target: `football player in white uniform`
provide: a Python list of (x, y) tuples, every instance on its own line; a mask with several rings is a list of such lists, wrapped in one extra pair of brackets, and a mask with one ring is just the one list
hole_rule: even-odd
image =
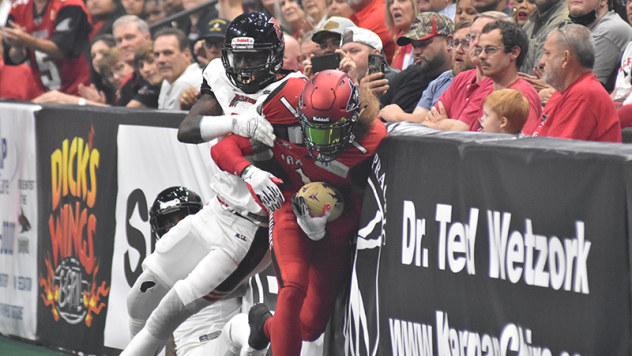
[[(223, 298), (230, 298), (240, 292), (236, 288), (253, 275), (263, 270), (269, 263), (268, 239), (267, 228), (267, 210), (274, 211), (284, 199), (277, 185), (281, 181), (270, 173), (251, 165), (237, 176), (226, 172), (218, 172), (209, 184), (218, 197), (209, 201), (201, 211), (182, 220), (160, 239), (154, 253), (143, 262), (143, 272), (128, 295), (128, 309), (133, 339), (121, 355), (152, 356), (163, 347), (174, 330), (185, 320), (207, 306)], [(222, 49), (222, 59), (214, 59), (203, 71), (202, 95), (180, 126), (177, 137), (181, 142), (192, 143), (207, 142), (232, 132), (272, 147), (275, 136), (272, 126), (263, 118), (262, 110), (294, 110), (290, 106), (283, 107), (284, 95), (300, 95), (300, 90), (295, 90), (307, 80), (299, 73), (281, 73), (284, 50), (283, 36), (277, 21), (255, 11), (237, 16), (228, 27)], [(260, 159), (265, 160), (271, 158), (270, 150), (263, 150)], [(281, 98), (274, 105), (270, 105), (270, 98)], [(302, 140), (299, 129), (297, 139)]]

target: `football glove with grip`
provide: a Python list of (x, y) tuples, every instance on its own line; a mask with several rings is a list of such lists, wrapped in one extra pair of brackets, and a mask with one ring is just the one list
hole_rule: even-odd
[(326, 236), (326, 224), (330, 214), (331, 214), (331, 206), (328, 202), (324, 207), (322, 216), (314, 217), (310, 215), (308, 206), (304, 197), (300, 197), (295, 194), (292, 199), (292, 209), (297, 218), (297, 222), (298, 224), (309, 238), (314, 241), (318, 241), (322, 239)]
[(268, 146), (272, 147), (276, 138), (272, 125), (259, 112), (258, 105), (254, 105), (243, 113), (236, 115), (204, 116), (201, 120), (199, 126), (200, 134), (204, 142), (208, 142), (214, 139), (228, 134), (232, 132), (240, 136), (258, 141)]
[(284, 182), (267, 171), (262, 170), (250, 164), (242, 173), (242, 178), (246, 183), (251, 193), (259, 205), (260, 205), (271, 212), (273, 212), (280, 208), (282, 203), (284, 202), (284, 198), (277, 184), (281, 184)]
[(276, 137), (272, 126), (258, 111), (258, 105), (255, 105), (242, 114), (233, 116), (232, 119), (232, 131), (237, 135), (258, 141), (270, 147), (274, 146), (274, 141)]

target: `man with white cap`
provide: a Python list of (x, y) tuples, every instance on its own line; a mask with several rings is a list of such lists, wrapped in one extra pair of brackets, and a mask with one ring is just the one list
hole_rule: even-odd
[[(342, 37), (341, 48), (356, 65), (356, 70), (358, 74), (358, 81), (361, 81), (368, 73), (369, 54), (376, 54), (380, 55), (382, 51), (382, 42), (378, 35), (371, 31), (363, 28), (355, 27), (350, 27), (345, 30)], [(387, 80), (391, 81), (400, 70), (390, 67), (385, 62), (384, 75)]]

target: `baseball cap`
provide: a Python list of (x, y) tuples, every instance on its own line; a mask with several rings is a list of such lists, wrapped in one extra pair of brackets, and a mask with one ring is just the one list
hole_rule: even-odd
[(334, 16), (328, 19), (323, 25), (322, 28), (315, 33), (312, 38), (312, 41), (319, 43), (319, 41), (325, 34), (332, 33), (342, 35), (345, 29), (351, 27), (356, 27), (356, 25), (350, 20), (346, 18)]
[(207, 38), (216, 37), (225, 38), (226, 30), (230, 21), (222, 18), (217, 18), (209, 21), (200, 37), (201, 38)]
[(352, 42), (361, 43), (381, 51), (383, 47), (382, 42), (379, 36), (373, 32), (367, 29), (356, 27), (352, 27), (345, 29), (342, 38), (341, 46), (347, 43)]
[(413, 41), (429, 39), (436, 35), (443, 35), (445, 36), (454, 34), (454, 22), (447, 16), (434, 12), (424, 12), (417, 15), (413, 22), (412, 22), (410, 31), (397, 39), (397, 44), (400, 46), (405, 46)]

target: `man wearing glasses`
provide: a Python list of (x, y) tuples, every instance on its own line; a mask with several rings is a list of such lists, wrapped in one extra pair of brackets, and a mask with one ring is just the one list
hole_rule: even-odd
[[(523, 128), (525, 134), (532, 134), (539, 123), (539, 118), (541, 117), (542, 107), (538, 94), (531, 84), (518, 76), (518, 69), (522, 64), (527, 53), (529, 41), (523, 29), (515, 24), (502, 21), (496, 21), (486, 24), (481, 34), (478, 45), (473, 51), (480, 61), (480, 66), (484, 75), (492, 80), (493, 86), (492, 92), (503, 89), (514, 89), (522, 92), (529, 102), (530, 110), (529, 117)], [(470, 131), (479, 131), (480, 125), (479, 120), (474, 120), (470, 126)], [(483, 109), (481, 105), (477, 117), (481, 118)]]
[[(472, 123), (480, 118), (478, 113), (486, 96), (492, 91), (492, 80), (485, 77), (481, 68), (479, 58), (473, 54), (473, 49), (478, 45), (479, 37), (485, 25), (494, 21), (511, 21), (508, 16), (499, 12), (493, 11), (480, 14), (474, 20), (470, 28), (470, 33), (466, 35), (465, 41), (460, 47), (477, 69), (467, 70), (455, 76), (451, 85), (441, 96), (437, 102), (430, 110), (422, 123), (430, 127), (443, 130), (449, 130), (468, 131)], [(455, 54), (459, 55), (459, 50), (455, 50)]]

